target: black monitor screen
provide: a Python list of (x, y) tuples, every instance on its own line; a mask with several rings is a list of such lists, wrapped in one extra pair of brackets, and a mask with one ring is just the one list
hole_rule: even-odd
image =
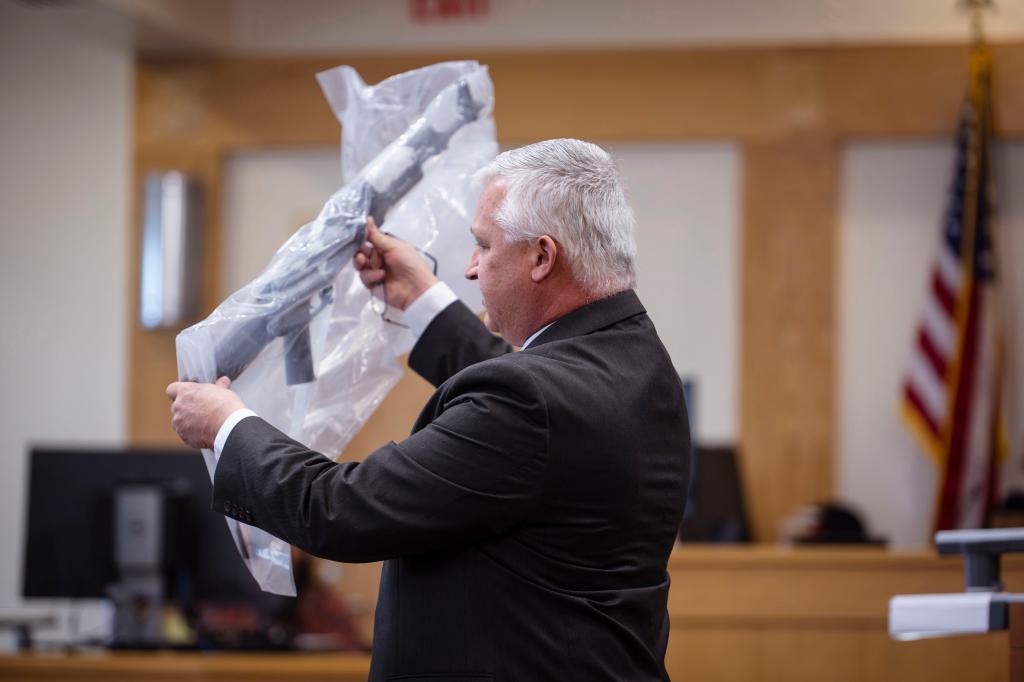
[(165, 534), (164, 559), (168, 598), (185, 598), (180, 592), (188, 591), (188, 598), (203, 602), (246, 602), (265, 599), (239, 557), (222, 515), (210, 510), (211, 484), (202, 456), (193, 451), (111, 451), (60, 449), (34, 449), (30, 455), (22, 592), (25, 597), (106, 598), (108, 585), (117, 579), (114, 562), (113, 503), (115, 489), (122, 484), (155, 484), (166, 490), (174, 506)]
[(752, 539), (747, 518), (741, 478), (734, 449), (726, 447), (696, 447), (693, 452), (691, 489), (678, 538), (684, 542), (747, 542)]

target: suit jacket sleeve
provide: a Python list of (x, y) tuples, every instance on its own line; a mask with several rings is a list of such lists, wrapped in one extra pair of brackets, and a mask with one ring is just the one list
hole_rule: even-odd
[(503, 531), (529, 514), (539, 498), (547, 459), (547, 409), (534, 381), (526, 372), (510, 363), (485, 363), (465, 372), (435, 397), (433, 421), (400, 443), (391, 442), (369, 455), (363, 462), (336, 463), (294, 441), (256, 416), (240, 421), (227, 440), (214, 474), (213, 509), (254, 525), (316, 556), (347, 562), (375, 561), (476, 541)]
[(418, 340), (409, 357), (409, 364), (411, 368), (436, 387), (468, 366), (512, 351), (512, 347), (502, 339), (492, 334), (469, 308), (460, 301), (455, 301), (436, 316)]

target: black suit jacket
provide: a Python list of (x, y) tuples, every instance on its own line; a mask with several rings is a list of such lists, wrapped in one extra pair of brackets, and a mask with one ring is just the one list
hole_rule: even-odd
[(453, 303), (432, 322), (410, 355), (410, 366), (439, 387), (422, 412), (409, 439), (381, 447), (362, 462), (338, 464), (290, 439), (257, 417), (242, 420), (230, 434), (215, 472), (214, 509), (258, 526), (314, 555), (345, 562), (385, 560), (376, 615), (371, 680), (587, 680), (667, 680), (663, 662), (668, 635), (666, 566), (685, 501), (689, 435), (680, 382), (647, 314), (632, 290), (589, 304), (558, 320), (522, 352), (512, 353), (462, 303)]

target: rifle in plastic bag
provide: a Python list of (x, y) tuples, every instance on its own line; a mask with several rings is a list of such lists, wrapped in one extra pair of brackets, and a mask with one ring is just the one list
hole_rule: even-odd
[[(199, 364), (182, 379), (208, 382), (225, 375), (234, 381), (269, 343), (279, 337), (284, 339), (287, 385), (305, 384), (315, 379), (309, 332), (311, 319), (333, 301), (332, 282), (365, 241), (367, 217), (371, 216), (381, 226), (388, 210), (422, 179), (424, 165), (445, 150), (451, 137), (466, 124), (476, 120), (485, 103), (474, 99), (469, 79), (463, 78), (440, 93), (421, 118), (379, 155), (356, 178), (334, 194), (314, 221), (292, 236), (257, 281), (235, 294), (230, 301), (252, 313), (229, 319), (213, 344), (212, 366), (196, 353)], [(188, 329), (179, 341), (179, 348), (187, 343)]]
[[(467, 227), (478, 192), (468, 179), (498, 151), (492, 119), (493, 91), (486, 67), (469, 61), (441, 63), (394, 76), (370, 87), (348, 66), (317, 74), (324, 92), (343, 126), (342, 167), (348, 181), (330, 197), (316, 218), (291, 236), (254, 280), (230, 296), (205, 320), (181, 332), (177, 338), (178, 373), (182, 380), (211, 382), (224, 375), (232, 379), (232, 388), (264, 419), (311, 448), (330, 454), (340, 451), (366, 420), (403, 373), (397, 358), (412, 346), (408, 330), (385, 324), (372, 305), (353, 268), (345, 268), (364, 241), (368, 216), (420, 249), (430, 248), (441, 260), (440, 278), (450, 284), (471, 308), (479, 307), (479, 290), (460, 276), (473, 244)], [(228, 518), (227, 523), (244, 563), (264, 591), (295, 595), (289, 545), (260, 529)], [(202, 451), (211, 479), (217, 466), (212, 451)]]

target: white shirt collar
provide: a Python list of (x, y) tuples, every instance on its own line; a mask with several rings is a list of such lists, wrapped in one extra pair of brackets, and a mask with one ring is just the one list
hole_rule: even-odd
[(546, 325), (529, 336), (523, 344), (520, 349), (523, 350), (527, 348), (537, 337), (551, 326), (555, 322), (553, 322)]

